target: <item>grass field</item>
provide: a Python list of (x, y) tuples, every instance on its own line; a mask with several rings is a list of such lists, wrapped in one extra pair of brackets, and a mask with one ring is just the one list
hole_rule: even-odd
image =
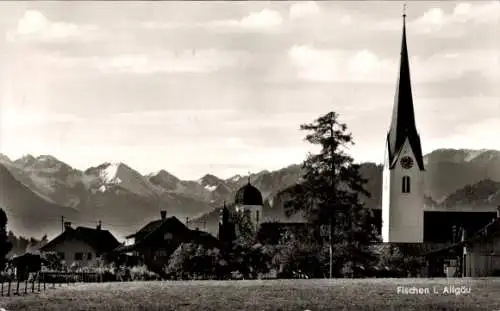
[[(9, 311), (34, 310), (136, 310), (217, 311), (250, 310), (254, 311), (275, 310), (299, 311), (308, 310), (422, 310), (500, 310), (500, 278), (484, 279), (377, 279), (351, 280), (347, 279), (331, 280), (281, 280), (259, 281), (203, 281), (149, 282), (75, 284), (48, 290), (40, 294), (31, 294), (24, 297), (1, 297), (0, 306)], [(398, 286), (406, 288), (429, 288), (430, 293), (418, 294), (406, 294), (398, 293)], [(471, 288), (469, 293), (442, 293), (446, 286)], [(434, 293), (434, 287), (438, 293)]]

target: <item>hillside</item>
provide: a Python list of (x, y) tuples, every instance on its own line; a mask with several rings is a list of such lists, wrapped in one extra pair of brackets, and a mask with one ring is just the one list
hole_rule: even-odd
[[(264, 217), (269, 220), (294, 221), (298, 219), (284, 217), (283, 204), (289, 195), (287, 189), (300, 181), (302, 173), (300, 165), (292, 165), (276, 171), (263, 171), (247, 176), (236, 175), (225, 180), (208, 173), (198, 180), (183, 180), (164, 169), (144, 176), (124, 163), (105, 163), (80, 171), (50, 155), (34, 156), (28, 155), (14, 161), (0, 154), (0, 202), (9, 215), (9, 228), (19, 235), (40, 236), (44, 233), (59, 232), (61, 216), (80, 225), (94, 226), (101, 219), (103, 226), (120, 236), (129, 234), (148, 221), (159, 217), (159, 210), (166, 209), (169, 215), (174, 215), (181, 219), (198, 219), (191, 225), (212, 230), (216, 229), (219, 216), (217, 208), (225, 201), (231, 203), (237, 190), (249, 181), (261, 191), (265, 200)], [(500, 150), (438, 149), (426, 155), (425, 188), (426, 204), (465, 204), (474, 206), (484, 204), (499, 204), (498, 184), (500, 180)], [(374, 163), (361, 163), (361, 173), (367, 180), (367, 190), (372, 194), (370, 198), (363, 198), (368, 208), (381, 208), (382, 166)]]

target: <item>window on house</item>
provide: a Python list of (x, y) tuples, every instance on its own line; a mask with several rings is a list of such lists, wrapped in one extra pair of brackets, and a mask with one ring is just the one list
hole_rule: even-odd
[(91, 252), (90, 251), (87, 255), (87, 260), (90, 260), (88, 261), (92, 260), (92, 256), (93, 257)]
[(79, 261), (83, 260), (83, 253), (81, 252), (77, 252), (76, 254), (75, 252), (74, 259), (75, 261)]
[(403, 176), (402, 181), (402, 193), (410, 193), (410, 177), (408, 176)]
[(261, 212), (257, 210), (256, 213), (256, 223), (259, 223), (260, 213)]

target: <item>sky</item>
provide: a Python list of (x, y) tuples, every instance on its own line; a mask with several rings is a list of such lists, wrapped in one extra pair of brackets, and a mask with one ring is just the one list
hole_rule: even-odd
[[(50, 154), (78, 169), (84, 169), (106, 162), (123, 162), (144, 174), (164, 169), (183, 179), (196, 179), (208, 173), (226, 178), (236, 174), (278, 169), (302, 161), (311, 149), (299, 127), (331, 111), (339, 113), (341, 122), (346, 123), (356, 142), (349, 152), (358, 161), (383, 162), (385, 142), (393, 104), (400, 53), (403, 3), (395, 1), (247, 2), (41, 2), (0, 2), (0, 134), (0, 152), (13, 159), (29, 154), (36, 156)], [(440, 148), (500, 149), (500, 2), (410, 1), (407, 6), (407, 35), (416, 119), (424, 153)]]

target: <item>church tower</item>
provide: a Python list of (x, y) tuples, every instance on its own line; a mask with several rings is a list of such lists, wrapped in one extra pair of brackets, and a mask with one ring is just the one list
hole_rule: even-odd
[(416, 128), (412, 95), (406, 36), (405, 14), (403, 14), (403, 26), (399, 73), (391, 122), (386, 142), (383, 176), (382, 211), (382, 242), (419, 243), (423, 242), (424, 220), (424, 193), (423, 182), (424, 164), (419, 134)]
[(242, 187), (236, 192), (235, 199), (235, 211), (243, 213), (248, 212), (253, 225), (256, 232), (257, 232), (259, 228), (262, 221), (263, 211), (263, 198), (261, 192), (255, 187), (250, 183), (250, 176), (248, 179), (248, 184)]

